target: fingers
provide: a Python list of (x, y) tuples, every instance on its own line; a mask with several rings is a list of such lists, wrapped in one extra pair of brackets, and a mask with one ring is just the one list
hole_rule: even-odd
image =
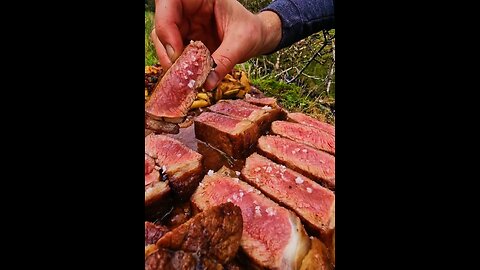
[(155, 48), (157, 55), (157, 57), (163, 69), (166, 70), (172, 65), (172, 61), (171, 60), (167, 54), (165, 47), (163, 45), (159, 40), (156, 34), (155, 28), (154, 28), (151, 33), (151, 38)]
[(249, 11), (237, 1), (217, 1), (215, 7), (215, 14), (216, 26), (220, 29), (218, 33), (221, 40), (221, 44), (212, 55), (212, 57), (217, 65), (214, 70), (210, 73), (204, 86), (205, 90), (211, 90), (216, 87), (221, 80), (233, 69), (236, 64), (247, 60), (254, 55), (258, 48), (259, 31), (260, 21)]
[(155, 33), (160, 43), (164, 45), (165, 52), (173, 63), (179, 56), (182, 52), (184, 47), (183, 42), (182, 36), (178, 25), (182, 22), (183, 17), (182, 12), (183, 8), (182, 5), (182, 1), (170, 0), (157, 1), (155, 13)]
[(216, 87), (222, 78), (233, 69), (235, 65), (241, 61), (241, 59), (245, 58), (245, 47), (242, 46), (244, 39), (239, 38), (237, 35), (225, 37), (219, 48), (211, 55), (217, 65), (214, 70), (210, 73), (204, 86), (205, 90), (211, 90)]

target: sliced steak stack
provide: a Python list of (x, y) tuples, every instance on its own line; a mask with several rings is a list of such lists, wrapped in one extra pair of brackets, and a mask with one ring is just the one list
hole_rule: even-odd
[(308, 126), (302, 124), (284, 121), (276, 121), (272, 123), (271, 128), (272, 133), (310, 146), (329, 153), (335, 155), (335, 136), (320, 129)]
[(166, 233), (156, 242), (157, 250), (150, 251), (145, 260), (145, 269), (223, 269), (223, 266), (228, 264), (235, 256), (239, 248), (242, 235), (243, 225), (242, 217), (240, 208), (230, 203), (226, 203), (208, 209), (171, 231)]
[(335, 189), (335, 157), (325, 152), (308, 146), (304, 144), (293, 141), (289, 139), (278, 136), (267, 135), (259, 138), (257, 148), (259, 153), (300, 173), (333, 190)]
[[(146, 164), (147, 162), (147, 156), (155, 161), (155, 167), (167, 176), (169, 185), (175, 194), (181, 199), (187, 199), (193, 192), (197, 186), (201, 178), (202, 170), (202, 155), (190, 149), (177, 140), (163, 135), (154, 135), (152, 134), (145, 137), (145, 146)], [(147, 185), (147, 175), (146, 177), (146, 187)]]
[(326, 132), (334, 136), (335, 136), (335, 128), (334, 126), (324, 122), (322, 122), (312, 117), (306, 115), (302, 113), (288, 113), (287, 118), (288, 121), (299, 123), (304, 125), (313, 127)]
[(250, 260), (260, 267), (271, 269), (297, 269), (301, 266), (301, 261), (307, 252), (310, 246), (310, 241), (298, 217), (292, 212), (280, 206), (276, 203), (266, 197), (258, 190), (237, 178), (233, 178), (217, 172), (207, 174), (196, 191), (192, 196), (191, 200), (194, 206), (203, 211), (213, 206), (227, 202), (231, 202), (240, 207), (243, 219), (243, 233), (241, 241), (241, 247)]
[(156, 86), (154, 91), (145, 105), (145, 112), (152, 118), (158, 120), (162, 120), (174, 122), (181, 122), (186, 115), (192, 104), (196, 96), (196, 89), (202, 86), (206, 79), (213, 65), (213, 61), (207, 48), (202, 42), (196, 41), (189, 44), (184, 50), (182, 54), (165, 74)]
[(335, 196), (333, 192), (321, 186), (317, 183), (302, 175), (282, 165), (280, 165), (256, 153), (246, 159), (245, 166), (241, 172), (241, 176), (243, 180), (259, 189), (265, 194), (275, 201), (283, 205), (297, 213), (300, 218), (312, 229), (326, 238), (330, 236), (335, 225), (334, 219), (335, 209)]
[(196, 138), (205, 142), (215, 147), (224, 152), (228, 155), (235, 158), (242, 158), (255, 143), (259, 133), (258, 126), (247, 120), (241, 120), (224, 115), (210, 112), (203, 112), (201, 115), (195, 118), (194, 126)]
[(235, 158), (243, 158), (247, 156), (262, 133), (269, 129), (271, 122), (279, 118), (281, 111), (279, 108), (266, 107), (260, 107), (241, 100), (227, 100), (219, 102), (207, 109), (211, 112), (203, 112), (195, 121), (195, 137), (225, 152), (226, 154)]

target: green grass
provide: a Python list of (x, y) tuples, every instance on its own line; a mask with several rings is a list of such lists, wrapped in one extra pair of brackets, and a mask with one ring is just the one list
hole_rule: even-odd
[(154, 13), (150, 11), (145, 11), (145, 65), (153, 65), (157, 63), (158, 61), (156, 55), (155, 49), (152, 42), (151, 43), (150, 34), (153, 28)]

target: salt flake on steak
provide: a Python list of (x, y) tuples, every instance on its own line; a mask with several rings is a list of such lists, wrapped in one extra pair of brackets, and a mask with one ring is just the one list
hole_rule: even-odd
[[(188, 87), (193, 89), (195, 82), (195, 80), (190, 80), (188, 84)], [(186, 77), (185, 79), (187, 79)]]
[(209, 175), (207, 176), (212, 176), (214, 172), (212, 171), (214, 170), (209, 170), (207, 174)]
[(266, 212), (268, 215), (269, 216), (273, 216), (277, 213), (276, 212), (272, 207), (268, 207), (266, 210)]
[(256, 215), (261, 217), (262, 216), (260, 208), (260, 206), (255, 206), (255, 213)]
[(295, 180), (295, 181), (297, 184), (301, 184), (305, 181), (300, 177), (298, 176)]
[(306, 189), (308, 193), (312, 193), (312, 189), (310, 187), (306, 187), (308, 188)]

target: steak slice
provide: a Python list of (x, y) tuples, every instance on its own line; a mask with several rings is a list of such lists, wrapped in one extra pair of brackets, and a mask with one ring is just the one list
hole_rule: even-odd
[(185, 117), (191, 106), (196, 96), (196, 89), (202, 86), (213, 66), (213, 61), (207, 48), (201, 41), (196, 41), (190, 43), (184, 50), (182, 54), (165, 74), (156, 86), (154, 91), (145, 105), (145, 112), (154, 119), (160, 120), (163, 118), (180, 118)]
[(327, 153), (300, 143), (278, 136), (267, 135), (259, 138), (257, 148), (260, 154), (262, 154), (272, 160), (282, 164), (312, 179), (333, 190), (335, 189), (335, 157)]
[(252, 95), (248, 94), (246, 94), (245, 97), (245, 101), (246, 101), (252, 104), (260, 106), (269, 106), (273, 108), (279, 107), (278, 106), (275, 98), (271, 97), (265, 97), (261, 98), (253, 97)]
[(146, 115), (145, 118), (145, 129), (148, 129), (153, 131), (157, 133), (161, 133), (178, 134), (179, 132), (179, 126), (178, 124), (170, 123), (164, 121), (151, 119), (151, 118)]
[(243, 180), (259, 189), (270, 198), (292, 210), (311, 228), (322, 235), (327, 237), (331, 234), (335, 224), (334, 220), (335, 206), (335, 196), (333, 192), (321, 186), (317, 183), (302, 175), (282, 165), (280, 165), (256, 153), (254, 153), (246, 159), (245, 167), (241, 170), (241, 176)]
[(243, 101), (239, 100), (221, 100), (208, 108), (210, 111), (226, 115), (235, 118), (242, 120), (247, 120), (254, 121), (259, 115), (265, 113), (259, 107)]
[(157, 166), (161, 168), (163, 172), (167, 175), (169, 184), (174, 193), (181, 199), (186, 199), (191, 195), (197, 186), (201, 178), (203, 170), (202, 165), (202, 155), (190, 149), (177, 140), (163, 135), (154, 135), (152, 134), (145, 137), (145, 154), (154, 159)]
[(148, 255), (145, 260), (145, 270), (196, 270), (201, 269), (216, 270), (220, 270), (224, 269), (222, 265), (207, 257), (199, 257), (194, 253), (182, 251), (183, 250), (174, 251), (162, 248), (160, 248), (153, 252), (149, 251)]
[(300, 270), (332, 270), (333, 266), (330, 261), (329, 257), (329, 253), (325, 245), (317, 238), (313, 238), (311, 242), (312, 242), (311, 248), (303, 260)]
[[(262, 108), (242, 100), (224, 100), (217, 103), (209, 107), (210, 111), (226, 115), (241, 120), (248, 120), (256, 124), (259, 128), (259, 133), (263, 133), (268, 130), (270, 126), (273, 121), (278, 119), (281, 112), (280, 108), (274, 108), (267, 106)], [(258, 133), (258, 138), (260, 135)]]
[[(145, 188), (145, 207), (149, 207), (155, 203), (160, 202), (166, 199), (168, 199), (168, 197), (170, 193), (170, 188), (168, 182), (169, 181), (161, 182), (163, 181), (159, 181), (151, 184)], [(158, 171), (155, 172), (158, 173)]]
[(254, 144), (259, 136), (258, 126), (247, 120), (241, 120), (220, 114), (209, 112), (204, 112), (195, 119), (194, 124), (195, 134), (196, 138), (213, 146), (224, 152), (228, 155), (235, 158), (240, 158), (244, 157)]
[(298, 269), (304, 256), (307, 252), (310, 245), (310, 241), (298, 217), (290, 211), (280, 206), (266, 197), (258, 190), (237, 178), (230, 177), (217, 172), (210, 175), (206, 175), (198, 188), (191, 198), (192, 204), (200, 210), (205, 210), (213, 206), (227, 202), (232, 202), (241, 208), (243, 220), (243, 232), (241, 242), (242, 249), (252, 262), (261, 267), (272, 269)]
[(162, 236), (156, 243), (156, 250), (149, 246), (148, 251), (146, 247), (145, 269), (190, 269), (194, 270), (199, 269), (224, 269), (224, 266), (228, 268), (239, 248), (243, 227), (242, 217), (240, 208), (230, 203), (226, 203), (211, 208), (199, 214), (180, 226)]
[(149, 222), (145, 222), (145, 246), (147, 246), (151, 244), (155, 244), (163, 235), (169, 231), (170, 230), (166, 227), (161, 225), (157, 225), (153, 223)]
[(170, 188), (168, 185), (168, 181), (166, 182), (161, 181), (161, 175), (159, 171), (155, 167), (155, 163), (154, 159), (149, 156), (145, 154), (145, 206), (148, 207), (157, 202), (161, 202), (168, 198), (170, 192)]
[(232, 203), (224, 203), (207, 209), (173, 230), (167, 233), (156, 242), (157, 248), (165, 248), (171, 250), (180, 250), (197, 254), (199, 256), (204, 256), (213, 259), (221, 264), (225, 264), (234, 258), (239, 248), (242, 235), (243, 225), (242, 216), (240, 208)]
[(151, 173), (154, 169), (155, 165), (155, 161), (149, 156), (145, 154), (145, 175), (147, 175)]
[(324, 122), (318, 120), (302, 113), (288, 113), (287, 118), (288, 121), (299, 123), (308, 126), (313, 127), (326, 132), (334, 136), (335, 136), (335, 128), (334, 126)]
[(309, 126), (304, 125), (302, 124), (284, 121), (276, 121), (272, 123), (271, 128), (272, 133), (310, 146), (329, 153), (335, 155), (335, 136), (322, 130)]

